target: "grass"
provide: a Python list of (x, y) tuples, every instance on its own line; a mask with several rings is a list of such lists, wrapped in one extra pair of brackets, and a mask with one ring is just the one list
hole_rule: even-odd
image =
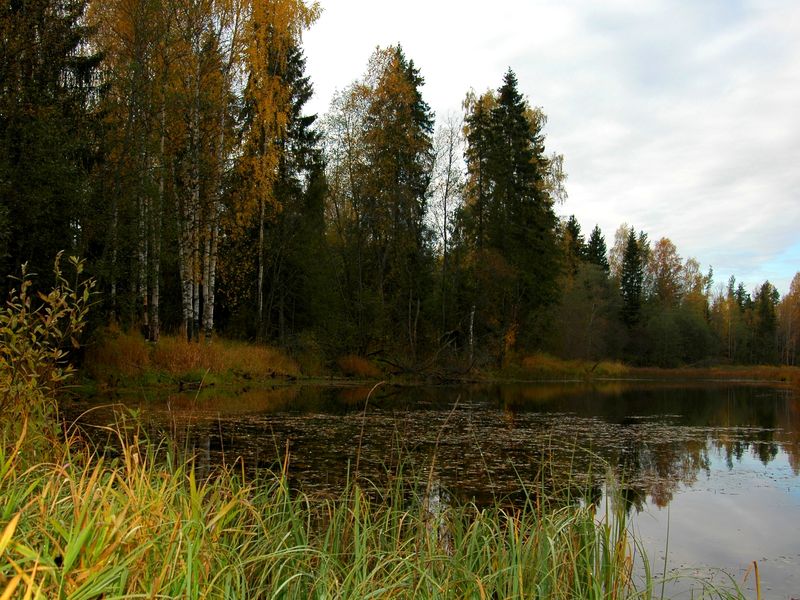
[[(13, 449), (0, 451), (0, 597), (53, 598), (343, 598), (470, 598), (613, 599), (658, 597), (659, 584), (626, 530), (624, 513), (599, 521), (594, 506), (546, 497), (535, 489), (522, 506), (450, 504), (436, 486), (397, 473), (376, 486), (354, 477), (338, 497), (321, 499), (290, 490), (283, 470), (248, 481), (239, 469), (221, 469), (201, 479), (191, 460), (182, 461), (173, 447), (149, 445), (137, 432), (122, 425), (109, 431), (118, 438), (120, 451), (114, 459), (95, 454), (75, 443), (59, 446), (51, 462), (30, 464)], [(731, 592), (708, 588), (704, 597), (741, 598), (735, 587)], [(617, 503), (609, 499), (606, 512)]]
[(598, 378), (622, 378), (629, 374), (631, 368), (623, 363), (616, 361), (594, 361), (561, 359), (545, 353), (537, 353), (523, 357), (518, 361), (502, 370), (499, 376), (506, 377), (529, 379), (569, 379), (580, 380)]
[[(188, 342), (178, 336), (163, 336), (157, 344), (149, 344), (139, 333), (122, 331), (112, 325), (100, 331), (86, 351), (82, 373), (98, 384), (99, 391), (106, 387), (133, 387), (174, 384), (178, 381), (194, 384), (203, 381), (205, 385), (238, 383), (244, 381), (266, 383), (278, 379), (291, 380), (307, 375), (319, 375), (323, 370), (321, 357), (307, 352), (301, 357), (304, 368), (283, 350), (260, 344), (216, 338), (212, 344)], [(618, 361), (566, 360), (544, 353), (536, 353), (518, 359), (496, 372), (479, 372), (468, 375), (467, 379), (516, 380), (566, 380), (589, 381), (605, 379), (740, 380), (779, 382), (800, 386), (800, 367), (778, 366), (740, 366), (688, 367), (669, 369), (633, 367)], [(334, 370), (344, 377), (367, 381), (376, 381), (386, 376), (374, 362), (358, 355), (343, 355), (336, 360)]]
[(250, 482), (233, 469), (221, 469), (201, 480), (191, 461), (179, 461), (171, 447), (153, 448), (135, 434), (116, 429), (122, 451), (114, 460), (66, 444), (52, 462), (28, 465), (19, 454), (2, 452), (0, 463), (0, 597), (65, 598), (179, 597), (194, 598), (652, 598), (656, 583), (649, 577), (637, 588), (632, 576), (633, 554), (623, 518), (597, 523), (593, 507), (567, 502), (550, 503), (533, 494), (521, 508), (448, 505), (426, 485), (410, 486), (400, 475), (383, 487), (353, 480), (338, 498), (320, 500), (289, 490), (284, 472), (271, 473)]
[(370, 380), (371, 379), (380, 379), (383, 375), (380, 369), (372, 362), (366, 358), (355, 355), (346, 355), (337, 359), (336, 363), (339, 370), (344, 376)]
[(666, 369), (651, 367), (633, 367), (618, 361), (593, 361), (561, 359), (544, 353), (538, 353), (521, 358), (516, 364), (505, 368), (498, 375), (502, 377), (536, 380), (554, 379), (571, 380), (615, 379), (713, 380), (783, 382), (800, 387), (800, 367), (759, 365), (724, 365), (709, 367), (687, 367)]
[(191, 343), (178, 336), (162, 336), (157, 344), (150, 344), (138, 333), (122, 331), (112, 326), (99, 332), (87, 350), (83, 370), (85, 374), (102, 384), (155, 384), (177, 380), (195, 383), (205, 379), (205, 383), (223, 382), (237, 379), (261, 381), (274, 378), (299, 377), (300, 369), (297, 363), (280, 350), (269, 346), (217, 338), (211, 343)]

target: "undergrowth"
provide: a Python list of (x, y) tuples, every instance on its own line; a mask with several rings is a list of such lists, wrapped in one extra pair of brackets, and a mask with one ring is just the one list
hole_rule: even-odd
[(110, 326), (96, 333), (91, 346), (87, 349), (84, 370), (88, 376), (99, 382), (119, 384), (173, 382), (177, 380), (198, 382), (206, 377), (224, 380), (228, 378), (262, 380), (278, 377), (296, 377), (301, 374), (298, 364), (282, 351), (269, 346), (217, 338), (210, 344), (203, 342), (189, 342), (178, 336), (162, 335), (157, 344), (149, 344), (139, 333), (122, 331), (116, 326)]

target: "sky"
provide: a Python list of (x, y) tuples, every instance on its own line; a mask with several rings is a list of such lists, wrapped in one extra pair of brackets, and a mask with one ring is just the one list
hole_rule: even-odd
[(424, 76), (423, 96), (439, 118), (459, 110), (468, 90), (480, 92), (498, 88), (508, 67), (516, 72), (521, 93), (548, 115), (546, 150), (563, 154), (569, 198), (555, 209), (560, 216), (576, 215), (586, 236), (597, 223), (611, 247), (616, 229), (624, 222), (646, 232), (653, 242), (664, 236), (672, 240), (683, 258), (695, 257), (706, 271), (712, 265), (716, 287), (733, 275), (751, 291), (768, 279), (785, 295), (794, 274), (800, 270), (800, 2), (794, 0), (595, 0), (320, 0), (322, 15), (304, 36), (307, 70), (314, 84), (315, 98), (308, 104), (310, 112), (327, 113), (332, 96), (363, 74), (373, 49), (399, 43)]

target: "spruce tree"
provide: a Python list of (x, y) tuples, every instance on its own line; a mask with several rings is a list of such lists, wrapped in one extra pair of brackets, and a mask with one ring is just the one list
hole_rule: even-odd
[[(321, 135), (315, 127), (317, 115), (305, 115), (305, 108), (313, 93), (313, 87), (305, 71), (305, 59), (300, 46), (294, 46), (287, 51), (287, 59), (279, 73), (290, 95), (285, 127), (280, 138), (275, 141), (278, 151), (276, 172), (272, 186), (272, 202), (266, 207), (263, 235), (264, 274), (261, 295), (264, 301), (261, 325), (253, 312), (258, 294), (257, 258), (252, 250), (258, 246), (261, 231), (258, 223), (249, 224), (244, 233), (228, 237), (223, 244), (222, 251), (224, 267), (221, 277), (222, 309), (229, 328), (241, 335), (262, 335), (285, 344), (290, 336), (312, 327), (326, 316), (318, 304), (329, 298), (330, 285), (325, 283), (324, 199), (325, 189), (324, 167), (321, 149)], [(236, 180), (232, 182), (232, 195), (242, 193), (247, 183)], [(252, 107), (245, 103), (243, 116), (246, 126), (252, 117)]]
[(320, 144), (321, 135), (314, 127), (317, 115), (304, 115), (305, 106), (314, 93), (309, 77), (305, 75), (305, 59), (301, 49), (295, 46), (288, 52), (285, 76), (291, 95), (285, 136), (279, 141), (280, 147), (277, 176), (273, 185), (275, 198), (280, 210), (266, 227), (268, 271), (265, 281), (268, 288), (266, 295), (268, 302), (266, 318), (268, 335), (285, 343), (288, 335), (310, 327), (323, 316), (317, 308), (317, 300), (324, 294), (320, 259), (324, 254), (324, 175)]
[(489, 170), (489, 163), (492, 144), (492, 109), (496, 101), (493, 92), (489, 92), (477, 98), (471, 92), (465, 103), (467, 113), (465, 120), (467, 147), (465, 153), (468, 175), (466, 199), (467, 203), (459, 216), (468, 242), (478, 249), (483, 249), (486, 242), (486, 233), (490, 191), (493, 186)]
[(375, 50), (365, 78), (354, 83), (339, 99), (327, 119), (332, 143), (337, 145), (330, 157), (331, 205), (335, 222), (334, 239), (341, 262), (341, 294), (348, 311), (349, 332), (344, 335), (357, 337), (350, 343), (361, 352), (381, 350), (400, 351), (413, 359), (419, 342), (425, 336), (424, 325), (432, 320), (424, 311), (432, 306), (430, 301), (433, 288), (433, 237), (427, 214), (433, 159), (433, 113), (422, 97), (421, 88), (424, 82), (419, 70), (399, 46)]
[(778, 361), (778, 354), (777, 333), (778, 325), (777, 308), (780, 298), (779, 292), (769, 281), (765, 281), (758, 289), (753, 297), (754, 331), (752, 349), (753, 354), (751, 358), (752, 362), (758, 364), (772, 364)]
[(400, 46), (389, 48), (390, 59), (375, 89), (367, 121), (367, 142), (373, 176), (371, 189), (376, 208), (382, 205), (389, 209), (387, 228), (377, 234), (384, 236), (382, 264), (379, 268), (379, 287), (382, 300), (383, 337), (396, 343), (398, 331), (404, 331), (404, 345), (414, 360), (422, 330), (421, 323), (427, 320), (422, 311), (433, 291), (433, 266), (432, 233), (426, 218), (429, 196), (428, 192), (433, 163), (433, 113), (421, 94), (424, 79), (412, 60), (408, 59)]
[(464, 322), (475, 323), (476, 335), (488, 340), (489, 350), (501, 357), (516, 345), (517, 340), (537, 343), (542, 332), (534, 320), (539, 310), (555, 301), (557, 294), (556, 282), (562, 265), (558, 234), (558, 224), (548, 186), (551, 165), (545, 153), (543, 129), (545, 121), (544, 114), (530, 106), (519, 90), (516, 75), (509, 68), (499, 89), (476, 98), (468, 96), (466, 122), (468, 180), (464, 207), (458, 216), (458, 225), (462, 231), (466, 272), (460, 310)]
[(607, 250), (605, 240), (599, 227), (596, 225), (592, 231), (586, 247), (586, 255), (587, 261), (602, 268), (607, 275), (610, 270), (607, 254)]
[(543, 122), (530, 107), (519, 91), (516, 75), (509, 68), (497, 93), (497, 103), (492, 112), (492, 126), (493, 132), (489, 166), (492, 184), (489, 214), (488, 241), (519, 271), (520, 296), (522, 300), (521, 317), (552, 302), (556, 294), (556, 281), (559, 271), (559, 253), (556, 235), (557, 220), (553, 208), (553, 203), (544, 184), (549, 162), (545, 154)]
[(620, 289), (623, 302), (622, 311), (622, 319), (629, 328), (638, 322), (641, 308), (644, 279), (644, 265), (641, 247), (633, 228), (631, 228), (627, 238), (623, 256)]
[(580, 225), (575, 216), (571, 215), (567, 220), (563, 227), (563, 231), (566, 260), (566, 265), (570, 274), (574, 276), (576, 274), (581, 263), (587, 261), (587, 248), (582, 234)]

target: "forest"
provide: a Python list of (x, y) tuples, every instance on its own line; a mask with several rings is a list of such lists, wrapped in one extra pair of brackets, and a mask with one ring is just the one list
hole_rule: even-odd
[(715, 283), (712, 269), (682, 256), (669, 238), (651, 240), (646, 232), (624, 223), (613, 234), (556, 213), (568, 210), (564, 158), (545, 146), (546, 113), (522, 94), (513, 69), (498, 74), (496, 90), (464, 90), (463, 114), (436, 117), (424, 98), (424, 69), (398, 45), (377, 48), (365, 61), (364, 75), (340, 89), (325, 115), (307, 114), (314, 83), (306, 76), (301, 34), (319, 17), (319, 6), (299, 0), (12, 0), (3, 4), (0, 22), (0, 271), (5, 296), (26, 264), (45, 288), (58, 252), (80, 257), (98, 285), (92, 327), (114, 322), (157, 343), (163, 332), (208, 344), (218, 335), (273, 344), (294, 352), (315, 352), (330, 359), (346, 354), (382, 357), (412, 369), (426, 364), (502, 366), (532, 351), (585, 360), (618, 359), (635, 365), (796, 364), (800, 337), (800, 272), (783, 296), (768, 280), (752, 291), (736, 280)]

